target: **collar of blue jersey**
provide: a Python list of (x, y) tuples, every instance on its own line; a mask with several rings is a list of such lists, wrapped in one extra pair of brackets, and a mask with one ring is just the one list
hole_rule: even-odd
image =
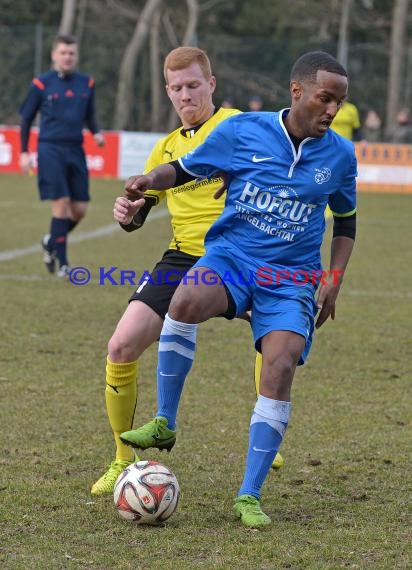
[(288, 114), (290, 112), (290, 108), (283, 108), (278, 113), (278, 118), (279, 124), (281, 128), (286, 136), (287, 140), (292, 143), (296, 151), (302, 142), (306, 142), (310, 140), (314, 140), (314, 137), (308, 137), (301, 139), (295, 136), (288, 131), (284, 123), (284, 119)]
[(58, 71), (55, 69), (53, 69), (57, 75), (59, 79), (65, 79), (69, 78), (73, 75), (74, 71), (66, 73), (59, 71)]
[(299, 146), (304, 139), (297, 137), (288, 131), (284, 123), (284, 119), (288, 114), (290, 110), (290, 108), (285, 108), (280, 111), (279, 116), (279, 121), (283, 126), (294, 146), (296, 150), (297, 150)]

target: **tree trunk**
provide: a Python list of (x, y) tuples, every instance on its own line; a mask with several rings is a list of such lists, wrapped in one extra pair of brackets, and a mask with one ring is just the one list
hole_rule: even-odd
[(161, 62), (160, 47), (160, 29), (161, 13), (159, 9), (154, 15), (150, 35), (150, 75), (151, 97), (151, 130), (154, 132), (162, 132), (164, 129), (164, 123), (162, 120), (162, 93), (164, 89), (164, 81), (162, 81), (163, 72)]
[(75, 29), (75, 33), (77, 40), (79, 52), (81, 51), (81, 43), (83, 38), (83, 34), (85, 26), (87, 8), (87, 4), (88, 0), (79, 0), (79, 3), (76, 24)]
[[(198, 22), (199, 12), (199, 7), (198, 0), (185, 0), (189, 11), (187, 23), (182, 45), (189, 46), (195, 46), (197, 42), (196, 39), (196, 34)], [(177, 115), (174, 109), (171, 109), (169, 116), (168, 125), (168, 130), (169, 132), (177, 128), (179, 123)]]
[(193, 46), (197, 45), (197, 39), (196, 35), (199, 15), (199, 9), (198, 0), (186, 0), (186, 5), (187, 3), (189, 13), (188, 16), (188, 20), (184, 36), (182, 43), (183, 46)]
[(118, 87), (116, 96), (115, 113), (113, 128), (117, 130), (127, 129), (130, 125), (132, 108), (134, 96), (134, 89), (135, 71), (137, 60), (143, 45), (148, 35), (149, 29), (153, 15), (159, 7), (162, 0), (147, 0), (145, 5), (137, 21), (133, 36), (126, 49), (120, 67)]
[(349, 19), (352, 0), (343, 0), (342, 5), (340, 22), (339, 31), (338, 50), (337, 59), (346, 69), (348, 60), (348, 37)]
[(64, 0), (61, 19), (58, 34), (72, 34), (74, 25), (75, 18), (77, 7), (77, 0)]
[(390, 44), (390, 54), (389, 71), (385, 125), (385, 139), (389, 138), (396, 122), (396, 115), (400, 101), (400, 95), (402, 87), (402, 74), (406, 26), (407, 24), (408, 6), (409, 0), (395, 0), (393, 11)]

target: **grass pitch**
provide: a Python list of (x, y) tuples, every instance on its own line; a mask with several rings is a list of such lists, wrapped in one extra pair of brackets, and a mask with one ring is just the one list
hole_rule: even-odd
[[(6, 569), (155, 569), (293, 569), (406, 569), (411, 567), (411, 363), (412, 359), (411, 222), (412, 196), (360, 194), (358, 238), (337, 306), (337, 319), (318, 330), (308, 363), (298, 371), (294, 382), (292, 419), (282, 449), (286, 464), (282, 471), (270, 473), (263, 490), (262, 505), (274, 522), (265, 532), (245, 530), (232, 514), (232, 502), (242, 477), (250, 414), (254, 404), (253, 371), (254, 352), (247, 323), (214, 319), (200, 327), (197, 356), (180, 407), (178, 441), (172, 453), (144, 452), (141, 457), (161, 460), (176, 473), (183, 491), (179, 510), (163, 528), (133, 526), (117, 517), (111, 497), (92, 499), (88, 491), (113, 456), (113, 445), (104, 405), (104, 372), (107, 342), (125, 306), (133, 285), (99, 285), (100, 267), (140, 271), (151, 268), (165, 248), (170, 234), (168, 218), (160, 216), (132, 235), (113, 228), (112, 205), (123, 185), (116, 181), (93, 181), (91, 212), (74, 234), (69, 250), (71, 264), (88, 268), (93, 279), (84, 287), (59, 282), (45, 272), (38, 243), (48, 226), (49, 206), (38, 202), (34, 177), (0, 176), (0, 283), (1, 305), (0, 384), (1, 433), (0, 470), (0, 566)], [(155, 409), (156, 345), (142, 357), (136, 426), (150, 419)], [(327, 262), (331, 231), (328, 227), (324, 257)]]

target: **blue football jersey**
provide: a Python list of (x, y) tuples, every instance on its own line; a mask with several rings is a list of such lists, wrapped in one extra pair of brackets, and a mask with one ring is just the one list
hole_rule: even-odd
[(228, 172), (228, 189), (223, 213), (208, 231), (205, 241), (206, 246), (218, 238), (229, 242), (240, 249), (244, 255), (269, 264), (304, 270), (316, 270), (321, 268), (320, 249), (325, 228), (324, 210), (328, 204), (334, 214), (345, 216), (353, 214), (356, 210), (356, 184), (357, 166), (353, 143), (345, 139), (329, 129), (322, 138), (305, 138), (296, 150), (282, 120), (290, 110), (285, 109), (279, 112), (261, 112), (245, 113), (231, 117), (217, 126), (204, 143), (180, 159), (179, 163), (185, 171), (198, 178), (209, 178), (219, 172)]
[(39, 111), (41, 115), (39, 139), (40, 142), (62, 143), (69, 144), (81, 144), (83, 140), (83, 129), (86, 125), (93, 134), (99, 131), (95, 116), (94, 79), (77, 71), (64, 76), (53, 69), (33, 79), (32, 83), (26, 98), (20, 109), (20, 114), (30, 125)]

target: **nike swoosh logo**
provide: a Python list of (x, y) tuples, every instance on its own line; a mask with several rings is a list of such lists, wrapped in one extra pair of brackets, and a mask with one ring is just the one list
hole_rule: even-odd
[(165, 377), (175, 377), (178, 375), (176, 374), (166, 374), (160, 371), (160, 373), (159, 371), (160, 376)]
[(253, 451), (260, 452), (268, 453), (271, 451), (269, 450), (261, 449), (256, 447), (255, 445), (253, 448)]
[(274, 158), (273, 156), (267, 157), (258, 157), (255, 155), (253, 155), (252, 160), (255, 163), (257, 163), (273, 159)]

